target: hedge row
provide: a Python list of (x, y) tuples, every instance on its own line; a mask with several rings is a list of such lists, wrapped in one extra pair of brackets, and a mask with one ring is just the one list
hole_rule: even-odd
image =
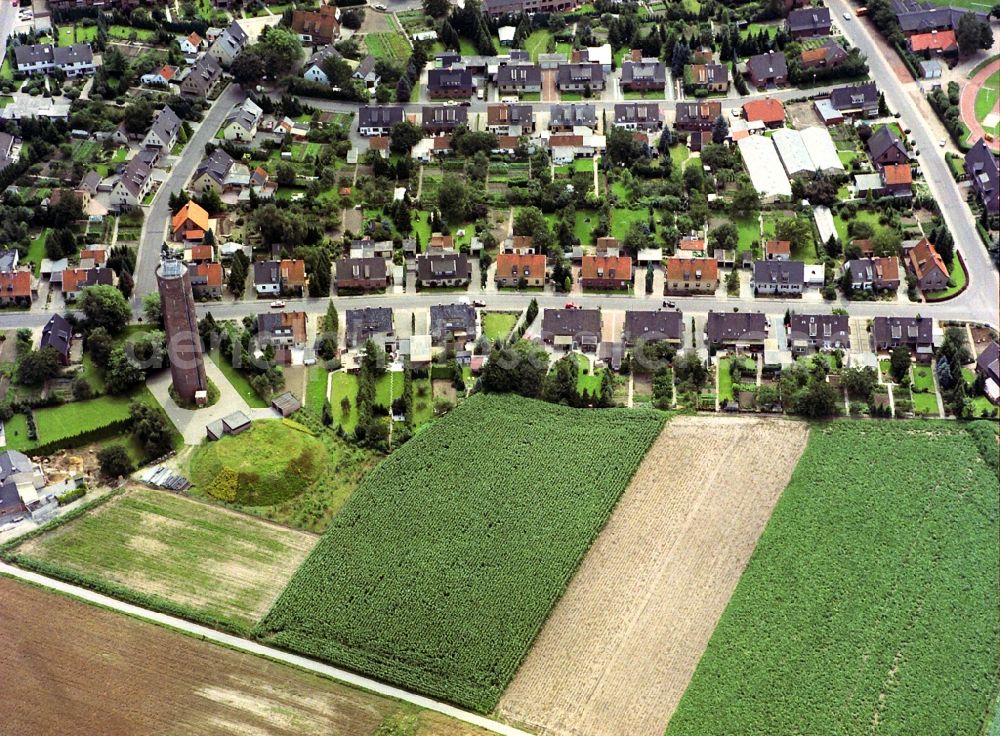
[(118, 436), (131, 429), (132, 423), (131, 417), (112, 421), (106, 425), (38, 445), (25, 450), (26, 454), (39, 455), (48, 455), (62, 449), (73, 448)]

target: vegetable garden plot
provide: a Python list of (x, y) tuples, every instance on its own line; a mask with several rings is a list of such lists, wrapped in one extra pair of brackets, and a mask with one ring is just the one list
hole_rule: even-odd
[(475, 395), (396, 451), (364, 480), (257, 630), (265, 641), (480, 711), (491, 711), (596, 534), (600, 530), (662, 424), (663, 416), (654, 412), (619, 410), (576, 410), (515, 397)]

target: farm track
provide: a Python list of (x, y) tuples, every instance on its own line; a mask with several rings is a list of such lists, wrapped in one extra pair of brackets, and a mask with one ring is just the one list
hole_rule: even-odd
[(783, 420), (719, 417), (677, 417), (670, 421), (651, 448), (607, 524), (595, 542), (502, 699), (498, 711), (505, 718), (553, 736), (661, 736), (682, 695), (807, 441), (807, 425)]

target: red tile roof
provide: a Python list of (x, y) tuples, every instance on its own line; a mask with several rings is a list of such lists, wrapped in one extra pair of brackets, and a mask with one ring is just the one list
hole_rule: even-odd
[(667, 259), (666, 268), (666, 279), (672, 281), (690, 280), (696, 271), (700, 270), (702, 281), (713, 281), (718, 279), (718, 264), (715, 258), (686, 258), (672, 257)]
[(936, 267), (947, 277), (949, 273), (941, 257), (929, 240), (925, 237), (908, 251), (907, 256), (912, 270), (917, 279), (923, 278), (925, 274)]
[(507, 278), (514, 274), (519, 277), (527, 272), (533, 277), (540, 277), (544, 278), (546, 265), (546, 256), (538, 254), (531, 255), (507, 254), (499, 254), (496, 260), (496, 273), (498, 277)]
[(791, 249), (791, 245), (790, 241), (776, 240), (769, 240), (765, 242), (765, 254), (790, 254)]
[[(627, 256), (584, 256), (582, 260), (581, 279), (596, 279), (600, 278), (620, 280), (632, 280), (632, 258)], [(614, 275), (610, 274), (614, 270)]]
[(783, 105), (779, 100), (771, 98), (766, 98), (759, 100), (754, 100), (743, 105), (744, 118), (748, 121), (763, 121), (765, 124), (783, 122), (785, 118), (785, 111)]
[(0, 273), (0, 298), (8, 298), (21, 297), (30, 298), (31, 294), (31, 273), (26, 270), (21, 270), (17, 271)]
[(910, 45), (913, 52), (918, 52), (928, 50), (933, 50), (942, 51), (950, 49), (957, 45), (955, 32), (952, 30), (943, 30), (929, 33), (917, 34), (909, 38)]
[(199, 275), (207, 278), (206, 286), (213, 287), (221, 287), (223, 283), (223, 270), (221, 264), (216, 262), (197, 264), (194, 271)]
[(912, 185), (912, 171), (909, 164), (894, 164), (885, 166), (882, 171), (884, 181), (887, 186), (891, 186)]
[(296, 259), (284, 259), (280, 261), (280, 268), (281, 280), (287, 284), (294, 285), (300, 285), (305, 283), (305, 264), (304, 260)]

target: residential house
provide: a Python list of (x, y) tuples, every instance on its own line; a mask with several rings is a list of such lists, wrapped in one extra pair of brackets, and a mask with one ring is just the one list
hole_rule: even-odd
[(17, 270), (8, 272), (0, 272), (0, 306), (30, 306), (33, 296), (33, 283), (31, 270)]
[(192, 200), (183, 205), (172, 218), (171, 227), (174, 241), (179, 242), (186, 241), (199, 242), (204, 239), (205, 235), (209, 228), (209, 214), (205, 209)]
[(932, 292), (946, 289), (949, 285), (950, 274), (940, 254), (925, 236), (915, 244), (908, 247), (904, 246), (904, 260), (908, 269), (916, 278), (918, 288), (924, 292)]
[(191, 187), (195, 192), (204, 193), (211, 190), (221, 194), (227, 187), (227, 181), (237, 162), (223, 148), (216, 148), (210, 155), (203, 159), (196, 169), (192, 180)]
[(93, 286), (104, 285), (114, 285), (115, 281), (114, 272), (109, 268), (99, 267), (89, 269), (77, 268), (71, 268), (64, 270), (62, 274), (61, 287), (64, 301), (68, 303), (76, 301), (83, 289)]
[(396, 337), (393, 323), (392, 310), (387, 307), (366, 307), (359, 309), (348, 309), (345, 314), (345, 330), (346, 344), (349, 349), (362, 348), (369, 339), (388, 352), (394, 352), (396, 348)]
[(67, 320), (60, 314), (54, 314), (44, 326), (39, 347), (40, 349), (53, 348), (59, 356), (60, 363), (64, 366), (70, 365), (70, 357), (73, 339), (73, 329)]
[(896, 257), (867, 257), (847, 261), (843, 267), (844, 271), (850, 273), (850, 283), (852, 291), (897, 291), (900, 285), (899, 263)]
[[(5, 525), (10, 521), (23, 519), (25, 514), (31, 515), (36, 522), (42, 522), (51, 512), (54, 505), (51, 491), (46, 488), (46, 479), (40, 466), (33, 462), (24, 454), (15, 450), (0, 451), (0, 524)], [(41, 515), (35, 517), (35, 511)]]
[(496, 80), (497, 88), (501, 94), (535, 93), (541, 91), (542, 77), (541, 68), (535, 64), (508, 64), (498, 67)]
[(211, 95), (222, 76), (223, 70), (218, 60), (213, 55), (205, 54), (196, 62), (189, 72), (181, 81), (180, 85), (181, 93), (184, 95), (203, 99)]
[(213, 245), (209, 244), (194, 244), (184, 249), (183, 260), (187, 263), (191, 264), (212, 263), (215, 259), (215, 250)]
[(692, 233), (691, 235), (681, 237), (676, 250), (679, 255), (687, 257), (704, 256), (707, 251), (706, 240), (696, 236)]
[(217, 299), (222, 297), (224, 284), (224, 273), (222, 265), (217, 262), (202, 262), (200, 263), (189, 263), (188, 270), (193, 296), (197, 299)]
[(907, 151), (904, 145), (889, 126), (882, 126), (875, 131), (869, 139), (867, 145), (870, 157), (876, 167), (881, 168), (887, 165), (908, 163), (909, 159)]
[(553, 133), (573, 133), (578, 128), (586, 128), (593, 133), (597, 128), (597, 122), (596, 105), (589, 104), (554, 104), (550, 108), (549, 130)]
[(199, 53), (203, 44), (203, 40), (199, 34), (195, 32), (191, 32), (188, 36), (177, 38), (178, 44), (182, 53), (186, 57), (192, 57)]
[(718, 287), (719, 281), (718, 262), (713, 258), (701, 258), (671, 257), (666, 260), (665, 287), (665, 293), (669, 295), (685, 295), (714, 294)]
[(533, 132), (535, 128), (533, 111), (531, 105), (523, 104), (491, 104), (487, 106), (487, 129), (496, 135), (511, 136), (517, 136), (528, 135)]
[(93, 74), (96, 70), (93, 52), (89, 44), (82, 43), (65, 46), (54, 46), (50, 44), (26, 44), (13, 47), (15, 72), (19, 76), (30, 76), (36, 74), (50, 74), (58, 68), (69, 78)]
[(385, 258), (379, 257), (350, 257), (338, 259), (335, 263), (335, 283), (338, 293), (350, 290), (366, 291), (371, 290), (384, 290), (390, 281)]
[(729, 74), (726, 66), (716, 63), (707, 64), (693, 64), (686, 67), (684, 77), (685, 86), (695, 90), (705, 90), (711, 93), (727, 92), (729, 85)]
[(20, 255), (18, 250), (14, 248), (0, 251), (0, 273), (8, 273), (16, 270), (20, 259)]
[(759, 122), (768, 128), (778, 128), (784, 126), (785, 120), (785, 110), (781, 102), (774, 98), (768, 97), (763, 99), (753, 100), (744, 104), (742, 110), (743, 117), (748, 123)]
[[(350, 258), (380, 258), (384, 260), (392, 260), (394, 247), (392, 240), (376, 241), (367, 236), (360, 239), (355, 239), (350, 242), (350, 250), (348, 254)], [(447, 237), (451, 240), (451, 235)], [(435, 238), (432, 235), (431, 240)]]
[(352, 74), (352, 78), (361, 82), (365, 85), (366, 89), (373, 90), (377, 87), (381, 79), (375, 68), (378, 60), (373, 55), (368, 54), (360, 63)]
[(901, 30), (905, 37), (909, 37), (915, 34), (946, 30), (956, 31), (962, 16), (971, 13), (982, 22), (989, 23), (989, 17), (986, 12), (974, 11), (967, 7), (949, 6), (940, 6), (930, 2), (919, 0), (892, 0), (891, 7), (895, 14)]
[(432, 99), (467, 99), (475, 93), (475, 86), (473, 82), (472, 72), (468, 69), (451, 68), (449, 69), (429, 69), (427, 80), (427, 94)]
[(705, 329), (706, 340), (710, 349), (716, 350), (720, 348), (751, 351), (762, 351), (767, 338), (768, 328), (767, 318), (763, 313), (755, 312), (709, 311)]
[(148, 86), (158, 86), (165, 87), (169, 85), (177, 75), (179, 71), (178, 67), (168, 65), (164, 65), (163, 67), (150, 73), (142, 75), (140, 79), (141, 83)]
[(803, 50), (800, 55), (800, 61), (803, 69), (835, 68), (847, 61), (848, 55), (845, 49), (835, 40), (831, 38), (818, 47)]
[(513, 14), (529, 14), (541, 13), (548, 14), (569, 12), (578, 6), (577, 0), (486, 0), (482, 9), (489, 15), (495, 17)]
[(585, 289), (612, 290), (623, 290), (631, 288), (633, 275), (632, 258), (628, 256), (583, 256), (580, 277), (581, 287)]
[(614, 105), (614, 122), (615, 126), (630, 130), (658, 130), (662, 128), (663, 122), (659, 104), (655, 103), (619, 103)]
[(306, 282), (304, 261), (299, 259), (281, 259), (283, 260), (259, 261), (254, 263), (254, 285), (258, 297), (263, 296), (296, 293), (301, 294)]
[(431, 305), (430, 310), (430, 333), (433, 347), (449, 344), (460, 350), (468, 342), (474, 341), (477, 336), (477, 319), (476, 310), (472, 305), (459, 303), (443, 305)]
[(358, 131), (363, 136), (389, 136), (392, 128), (395, 124), (402, 122), (404, 118), (403, 107), (365, 105), (360, 107), (358, 115)]
[(228, 67), (249, 43), (249, 37), (240, 25), (235, 19), (216, 40), (209, 49), (208, 54), (214, 57), (223, 67)]
[(801, 295), (805, 287), (805, 265), (802, 261), (754, 260), (751, 278), (751, 287), (756, 295)]
[(602, 333), (602, 322), (600, 309), (559, 309), (545, 308), (543, 314), (541, 332), (541, 337), (545, 343), (565, 349), (578, 349), (588, 352), (596, 352), (601, 341)]
[(422, 126), (425, 131), (433, 135), (444, 133), (452, 133), (458, 126), (467, 124), (468, 111), (465, 107), (445, 105), (437, 106), (423, 106), (422, 111)]
[(291, 29), (300, 36), (304, 44), (315, 45), (326, 45), (331, 44), (339, 38), (341, 26), (339, 6), (332, 4), (320, 6), (318, 10), (292, 10)]
[(765, 260), (775, 260), (786, 261), (790, 260), (791, 245), (790, 241), (780, 240), (767, 240), (764, 244), (764, 254)]
[(330, 80), (325, 68), (328, 59), (340, 60), (343, 58), (333, 45), (326, 45), (321, 48), (310, 56), (303, 68), (303, 72), (302, 76), (307, 80), (328, 85), (330, 84)]
[(872, 321), (872, 334), (874, 349), (878, 352), (888, 352), (897, 347), (905, 347), (920, 360), (929, 362), (933, 357), (933, 321), (931, 317), (874, 317)]
[(665, 342), (680, 347), (683, 341), (684, 326), (682, 312), (675, 310), (659, 310), (655, 311), (637, 310), (626, 310), (622, 338), (626, 346), (631, 347), (644, 343), (654, 343)]
[(559, 64), (557, 71), (557, 86), (560, 92), (575, 92), (600, 91), (605, 88), (605, 76), (602, 68), (599, 64), (581, 63)]
[(788, 344), (792, 351), (797, 354), (827, 350), (850, 350), (850, 330), (848, 315), (822, 314), (791, 314), (787, 334)]
[(899, 164), (890, 164), (882, 167), (880, 174), (883, 192), (889, 196), (907, 198), (912, 197), (912, 171), (908, 162)]
[(423, 288), (467, 286), (470, 282), (472, 274), (471, 267), (467, 255), (460, 253), (435, 253), (416, 256), (418, 285)]
[(786, 30), (795, 39), (801, 38), (825, 36), (830, 36), (832, 21), (830, 10), (825, 7), (810, 7), (790, 11), (786, 20)]
[(257, 314), (257, 341), (260, 346), (271, 345), (285, 347), (300, 347), (306, 344), (307, 336), (307, 317), (304, 311), (274, 311)]
[(2, 171), (19, 159), (20, 147), (20, 141), (13, 136), (7, 133), (0, 132), (0, 171)]
[(662, 62), (654, 58), (650, 58), (637, 61), (624, 61), (622, 65), (620, 87), (626, 91), (663, 91), (666, 83), (666, 68)]
[(941, 55), (954, 55), (958, 53), (959, 49), (955, 31), (950, 30), (932, 30), (926, 33), (915, 34), (907, 38), (907, 45), (914, 54)]
[(972, 187), (983, 206), (990, 215), (1000, 214), (1000, 158), (989, 149), (984, 138), (979, 138), (965, 156), (964, 166)]
[(676, 109), (675, 128), (680, 131), (711, 131), (717, 118), (721, 115), (722, 109), (720, 102), (677, 102)]
[(995, 341), (991, 341), (976, 360), (975, 371), (977, 375), (982, 377), (984, 382), (984, 392), (993, 404), (1000, 404), (1000, 345)]
[(140, 206), (151, 190), (153, 182), (152, 175), (152, 168), (137, 155), (127, 163), (113, 188), (109, 198), (110, 207), (119, 211), (132, 207)]
[(143, 147), (170, 152), (177, 141), (182, 124), (180, 119), (169, 106), (165, 106), (159, 113), (143, 140)]
[(769, 52), (752, 56), (746, 62), (747, 73), (751, 82), (759, 89), (782, 86), (788, 82), (788, 75), (786, 58), (782, 52), (769, 51)]
[(231, 141), (248, 142), (253, 140), (257, 133), (259, 124), (263, 114), (262, 108), (248, 98), (239, 105), (235, 107), (223, 122), (222, 129), (224, 140)]
[(498, 287), (543, 287), (546, 275), (546, 257), (540, 254), (518, 253), (500, 253), (496, 259), (496, 266), (494, 280)]
[(875, 82), (866, 82), (861, 84), (839, 87), (831, 91), (829, 101), (832, 108), (848, 119), (871, 118), (878, 116), (879, 100), (879, 92)]

